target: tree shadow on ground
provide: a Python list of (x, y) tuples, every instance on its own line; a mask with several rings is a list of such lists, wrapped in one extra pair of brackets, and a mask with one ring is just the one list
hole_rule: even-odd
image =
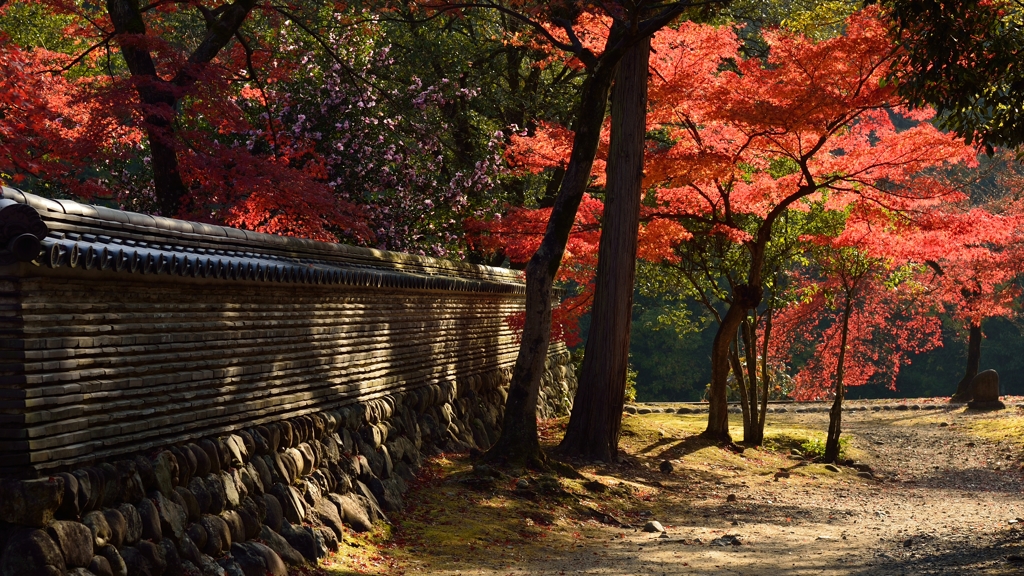
[(917, 477), (907, 483), (921, 488), (934, 489), (966, 489), (972, 492), (981, 492), (1000, 493), (1016, 495), (1020, 494), (1021, 486), (1017, 475), (1007, 470), (995, 470), (983, 468), (974, 467), (970, 468), (937, 470), (929, 474)]
[(1015, 531), (1006, 537), (979, 546), (966, 542), (953, 542), (925, 535), (909, 538), (889, 551), (876, 553), (862, 569), (848, 572), (852, 576), (873, 576), (883, 569), (888, 573), (897, 572), (907, 574), (1019, 574), (1024, 572), (1024, 562), (1019, 562), (1024, 549), (1020, 533)]
[(827, 510), (808, 506), (755, 503), (741, 501), (737, 502), (703, 506), (696, 502), (691, 505), (691, 512), (679, 526), (687, 526), (697, 528), (709, 528), (731, 530), (741, 530), (744, 525), (753, 523), (770, 524), (782, 527), (792, 527), (794, 523), (807, 522), (819, 523), (826, 521), (829, 514), (839, 515), (856, 514), (857, 510), (835, 508)]
[(676, 438), (666, 438), (649, 445), (636, 453), (639, 455), (649, 455), (659, 447), (671, 445), (660, 453), (657, 458), (665, 460), (670, 460), (679, 459), (705, 448), (715, 446), (721, 446), (720, 441), (703, 438), (698, 435), (692, 435), (679, 440)]

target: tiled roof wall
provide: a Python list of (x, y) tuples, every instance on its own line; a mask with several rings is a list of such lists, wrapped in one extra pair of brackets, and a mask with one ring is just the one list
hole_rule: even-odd
[[(514, 361), (516, 345), (505, 318), (521, 309), (523, 288), (515, 272), (328, 243), (280, 237), (39, 198), (4, 187), (0, 210), (0, 261), (0, 356), (0, 475), (36, 475), (126, 453), (344, 405), (398, 391), (441, 383), (501, 385)], [(37, 258), (25, 261), (34, 249), (33, 236), (40, 242)], [(39, 227), (25, 207), (33, 207), (45, 229)]]

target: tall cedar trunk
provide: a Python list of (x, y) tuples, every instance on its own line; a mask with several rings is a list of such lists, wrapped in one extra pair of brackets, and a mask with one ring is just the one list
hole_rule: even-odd
[(544, 373), (549, 345), (552, 307), (552, 288), (578, 208), (589, 180), (599, 140), (616, 62), (609, 60), (600, 60), (584, 84), (571, 155), (540, 246), (526, 266), (526, 306), (524, 327), (505, 406), (501, 436), (487, 454), (488, 459), (520, 464), (534, 464), (542, 459), (537, 432), (536, 407), (541, 379)]
[(580, 383), (567, 429), (560, 448), (567, 455), (608, 462), (616, 460), (626, 384), (634, 282), (635, 276), (646, 124), (647, 84), (650, 38), (646, 38), (628, 49), (619, 64), (611, 99), (612, 120), (607, 168), (607, 184), (592, 317), (581, 373)]
[(980, 322), (971, 324), (969, 331), (967, 363), (965, 375), (958, 385), (955, 394), (951, 397), (951, 401), (956, 402), (966, 402), (972, 400), (970, 389), (970, 383), (980, 370), (980, 364), (982, 333)]
[(727, 389), (727, 380), (730, 368), (730, 361), (729, 357), (731, 345), (738, 328), (747, 312), (746, 308), (741, 303), (733, 302), (729, 307), (718, 328), (713, 341), (711, 358), (712, 370), (712, 380), (708, 398), (709, 404), (709, 413), (707, 429), (700, 436), (726, 442), (731, 442), (728, 420)]
[(834, 463), (838, 460), (840, 447), (839, 441), (841, 432), (842, 404), (845, 393), (844, 378), (844, 368), (847, 346), (849, 327), (849, 321), (852, 313), (853, 301), (853, 296), (848, 293), (843, 314), (842, 321), (840, 349), (837, 364), (835, 390), (835, 398), (830, 413), (830, 421), (824, 456), (824, 463)]
[(168, 81), (158, 77), (155, 63), (145, 43), (139, 40), (147, 33), (138, 0), (107, 0), (106, 5), (122, 56), (135, 84), (137, 92), (145, 110), (145, 129), (149, 143), (154, 177), (154, 189), (159, 209), (163, 216), (174, 217), (179, 213), (182, 199), (188, 192), (180, 174), (174, 128), (180, 96), (196, 81), (196, 66), (208, 64), (235, 35), (254, 6), (256, 0), (238, 0), (221, 8), (217, 18), (208, 22), (204, 38), (172, 80)]

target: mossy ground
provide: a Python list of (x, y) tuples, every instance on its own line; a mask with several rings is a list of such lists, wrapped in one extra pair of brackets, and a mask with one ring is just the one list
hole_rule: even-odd
[(993, 442), (1001, 443), (1006, 442), (1024, 449), (1024, 412), (1019, 408), (1012, 408), (995, 415), (977, 414), (966, 426), (966, 430), (972, 435)]
[[(847, 457), (875, 468), (876, 478), (864, 478), (848, 465), (835, 472), (791, 453), (812, 441), (823, 442), (828, 424), (826, 412), (769, 414), (764, 446), (741, 450), (699, 438), (706, 424), (706, 414), (648, 414), (623, 417), (619, 463), (552, 462), (551, 472), (482, 468), (466, 454), (448, 454), (430, 459), (406, 499), (407, 507), (369, 534), (347, 534), (343, 548), (320, 567), (303, 572), (311, 576), (337, 576), (353, 574), (499, 576), (510, 574), (758, 574), (892, 576), (911, 573), (960, 574), (1019, 574), (1019, 567), (1005, 558), (1024, 554), (1024, 529), (1006, 519), (1023, 516), (1024, 412), (1015, 408), (993, 413), (974, 412), (936, 400), (941, 409), (861, 411), (843, 417)], [(557, 445), (567, 422), (562, 418), (541, 424), (542, 443), (548, 450)], [(668, 530), (666, 539), (638, 530), (649, 520), (660, 520)], [(717, 548), (711, 541), (726, 534), (739, 535), (743, 546)], [(732, 436), (743, 437), (740, 415), (730, 415)], [(670, 474), (659, 470), (665, 460), (674, 466)]]
[[(594, 546), (598, 555), (602, 547), (595, 539), (606, 538), (610, 527), (624, 538), (651, 518), (662, 517), (665, 507), (678, 507), (687, 491), (680, 487), (715, 486), (741, 478), (761, 478), (769, 482), (778, 471), (788, 471), (793, 477), (829, 481), (849, 474), (828, 474), (821, 465), (791, 459), (791, 451), (810, 439), (824, 439), (824, 432), (790, 422), (782, 424), (767, 423), (765, 445), (739, 453), (698, 437), (706, 424), (706, 415), (649, 414), (624, 417), (620, 445), (623, 461), (616, 465), (568, 462), (579, 474), (520, 470), (480, 473), (468, 456), (450, 454), (429, 459), (415, 488), (408, 494), (406, 509), (391, 516), (392, 526), (380, 526), (372, 533), (347, 535), (343, 549), (322, 565), (322, 573), (332, 576), (355, 574), (406, 574), (511, 569), (522, 563), (537, 564), (576, 548)], [(541, 431), (544, 448), (554, 448), (564, 431), (566, 418), (544, 422)], [(742, 437), (742, 421), (735, 414), (730, 421), (733, 436)], [(673, 474), (662, 473), (658, 466), (667, 459), (675, 465)], [(515, 488), (521, 478), (528, 484), (525, 490)]]

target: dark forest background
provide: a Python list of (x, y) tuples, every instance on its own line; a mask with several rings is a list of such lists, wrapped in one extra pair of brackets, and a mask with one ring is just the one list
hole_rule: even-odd
[[(670, 401), (700, 401), (710, 377), (710, 353), (714, 330), (712, 326), (700, 331), (681, 333), (658, 322), (668, 304), (636, 292), (634, 296), (633, 319), (630, 350), (632, 368), (635, 372), (636, 400), (641, 402)], [(927, 353), (914, 356), (910, 365), (903, 367), (898, 376), (896, 390), (891, 390), (882, 385), (868, 385), (850, 388), (846, 397), (853, 399), (939, 397), (952, 395), (964, 373), (966, 360), (966, 334), (959, 332), (953, 323), (945, 321), (943, 332), (943, 346)], [(991, 318), (983, 323), (984, 339), (982, 345), (981, 370), (994, 369), (999, 373), (1003, 395), (1024, 395), (1024, 337), (1019, 323), (1003, 318)], [(589, 316), (581, 320), (581, 333), (585, 339), (589, 326)], [(692, 304), (691, 313), (696, 316), (701, 313), (699, 306)]]

